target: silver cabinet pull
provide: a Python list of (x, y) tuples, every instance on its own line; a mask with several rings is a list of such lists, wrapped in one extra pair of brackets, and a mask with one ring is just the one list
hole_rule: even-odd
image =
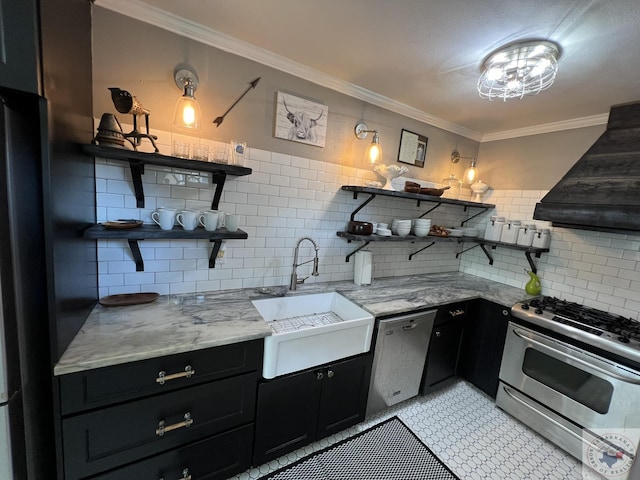
[(441, 333), (440, 331), (436, 331), (435, 334), (436, 337), (441, 337)]
[[(182, 477), (181, 476), (179, 480), (192, 480), (192, 476), (189, 474), (189, 470), (185, 468), (182, 473), (183, 476)], [(165, 477), (161, 477), (157, 480), (165, 480)]]
[(333, 370), (328, 370), (327, 372), (327, 376), (330, 378), (332, 378), (334, 375), (335, 374)]
[(191, 426), (194, 422), (189, 412), (184, 414), (184, 421), (180, 422), (170, 425), (166, 425), (166, 421), (162, 420), (158, 423), (158, 427), (155, 432), (157, 436), (164, 436), (165, 433), (181, 428), (185, 427), (187, 428)]
[(502, 312), (503, 316), (508, 316), (510, 315), (510, 311), (505, 309), (503, 309)]
[(190, 378), (196, 373), (189, 364), (185, 368), (184, 372), (181, 372), (167, 375), (165, 371), (159, 371), (157, 379), (156, 377), (156, 382), (161, 385), (164, 385), (166, 381), (181, 378)]
[(317, 380), (322, 380), (324, 378), (324, 374), (321, 372), (317, 372), (317, 375), (316, 373)]
[(449, 311), (449, 314), (452, 318), (453, 317), (459, 316), (465, 314), (465, 310), (461, 309), (455, 309), (457, 310), (453, 310)]

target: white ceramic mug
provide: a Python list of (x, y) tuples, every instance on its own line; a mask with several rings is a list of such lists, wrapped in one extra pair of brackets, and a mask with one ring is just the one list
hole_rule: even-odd
[(228, 214), (230, 215), (226, 215), (225, 220), (226, 227), (228, 231), (233, 232), (237, 231), (239, 226), (239, 216), (234, 214)]
[(198, 224), (199, 212), (195, 210), (182, 210), (176, 217), (177, 222), (182, 226), (184, 230), (194, 230)]
[(154, 222), (159, 225), (162, 230), (171, 230), (174, 226), (176, 214), (176, 210), (172, 208), (165, 208), (161, 207), (151, 213), (151, 217)]
[(199, 217), (199, 223), (208, 231), (215, 231), (218, 227), (219, 212), (215, 210), (207, 210), (202, 213)]

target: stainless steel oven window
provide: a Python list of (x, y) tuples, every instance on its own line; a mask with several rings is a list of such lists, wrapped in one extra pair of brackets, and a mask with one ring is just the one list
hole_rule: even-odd
[(522, 369), (526, 375), (601, 414), (606, 414), (609, 410), (614, 389), (613, 385), (607, 381), (566, 363), (556, 359), (532, 348), (526, 348)]

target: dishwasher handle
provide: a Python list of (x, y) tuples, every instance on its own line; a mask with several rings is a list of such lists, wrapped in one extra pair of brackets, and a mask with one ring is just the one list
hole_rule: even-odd
[(405, 325), (401, 328), (406, 331), (408, 330), (411, 330), (415, 328), (420, 324), (417, 323), (413, 323), (411, 324)]

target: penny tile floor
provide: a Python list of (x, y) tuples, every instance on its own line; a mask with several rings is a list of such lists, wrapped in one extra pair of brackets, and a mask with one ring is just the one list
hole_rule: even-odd
[(235, 480), (248, 480), (257, 478), (374, 425), (387, 418), (396, 415), (452, 470), (463, 480), (504, 480), (578, 480), (583, 479), (581, 463), (555, 446), (495, 406), (493, 400), (465, 381), (461, 380), (430, 395), (416, 397), (367, 417), (365, 421), (339, 433), (316, 442), (270, 462), (231, 478)]

